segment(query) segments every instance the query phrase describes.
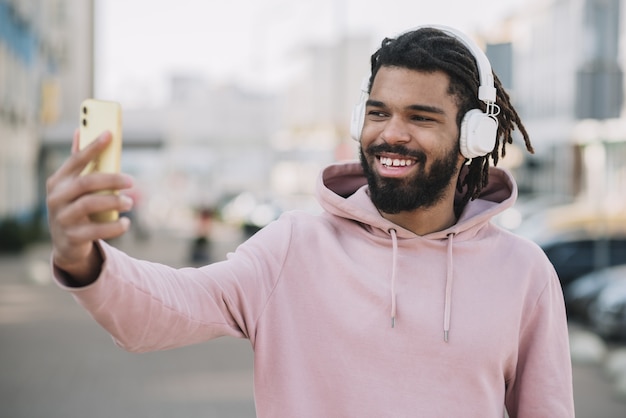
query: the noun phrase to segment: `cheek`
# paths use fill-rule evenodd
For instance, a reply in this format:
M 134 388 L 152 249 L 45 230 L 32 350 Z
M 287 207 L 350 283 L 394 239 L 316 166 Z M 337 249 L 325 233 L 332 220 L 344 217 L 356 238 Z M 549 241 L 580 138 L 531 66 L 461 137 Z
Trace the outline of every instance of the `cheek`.
M 442 153 L 449 153 L 456 149 L 458 153 L 460 149 L 459 144 L 459 130 L 456 128 L 451 128 L 444 131 L 440 134 L 438 139 L 441 149 Z
M 359 141 L 360 146 L 363 150 L 367 150 L 368 147 L 376 142 L 378 135 L 374 130 L 370 129 L 368 129 L 364 127 L 364 128 L 361 132 L 360 138 Z
M 430 143 L 429 148 L 430 160 L 446 160 L 450 161 L 451 159 L 455 161 L 458 167 L 463 166 L 465 159 L 460 152 L 459 143 L 457 137 L 448 136 L 444 137 L 440 136 L 436 138 L 428 138 L 435 141 Z M 427 145 L 423 142 L 425 149 Z
M 376 124 L 369 123 L 365 120 L 361 133 L 361 141 L 362 141 L 366 140 L 371 142 L 372 141 L 378 137 L 380 133 L 380 129 L 378 128 Z

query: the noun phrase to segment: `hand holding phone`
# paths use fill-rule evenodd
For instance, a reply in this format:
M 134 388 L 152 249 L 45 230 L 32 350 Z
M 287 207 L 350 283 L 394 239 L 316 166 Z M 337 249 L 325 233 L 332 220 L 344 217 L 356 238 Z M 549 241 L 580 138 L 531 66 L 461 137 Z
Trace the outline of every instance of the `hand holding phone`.
M 93 172 L 116 173 L 120 172 L 122 143 L 122 126 L 121 107 L 119 103 L 92 99 L 88 99 L 82 102 L 80 110 L 80 135 L 79 148 L 82 149 L 92 142 L 101 134 L 106 131 L 110 132 L 112 136 L 112 141 L 102 153 L 88 164 L 80 175 L 85 175 Z M 117 220 L 119 216 L 117 211 L 111 210 L 96 213 L 90 216 L 92 220 L 98 222 L 105 222 Z M 107 190 L 99 193 L 108 194 L 117 194 L 116 190 Z

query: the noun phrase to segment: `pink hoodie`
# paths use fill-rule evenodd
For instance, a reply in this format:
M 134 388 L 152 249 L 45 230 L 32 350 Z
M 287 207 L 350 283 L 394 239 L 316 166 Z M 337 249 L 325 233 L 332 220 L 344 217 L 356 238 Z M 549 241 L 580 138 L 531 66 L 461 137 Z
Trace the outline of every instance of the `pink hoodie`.
M 197 269 L 178 269 L 134 259 L 101 242 L 105 262 L 100 278 L 89 287 L 68 289 L 124 349 L 137 352 L 168 349 L 227 335 L 249 339 L 254 350 L 256 411 L 259 417 L 374 417 L 452 417 L 503 418 L 505 405 L 510 417 L 574 417 L 571 368 L 565 312 L 561 289 L 554 270 L 538 246 L 490 224 L 490 218 L 514 204 L 517 190 L 511 175 L 492 167 L 489 185 L 478 199 L 469 203 L 457 224 L 446 230 L 420 237 L 382 218 L 368 197 L 366 183 L 358 162 L 326 167 L 319 182 L 318 196 L 325 213 L 318 215 L 290 211 L 255 235 L 222 262 Z

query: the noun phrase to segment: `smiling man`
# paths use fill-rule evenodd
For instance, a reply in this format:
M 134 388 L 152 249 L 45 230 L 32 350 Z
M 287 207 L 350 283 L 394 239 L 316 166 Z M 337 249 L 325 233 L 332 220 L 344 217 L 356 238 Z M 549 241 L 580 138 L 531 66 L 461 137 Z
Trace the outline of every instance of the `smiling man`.
M 132 181 L 124 175 L 96 174 L 80 177 L 81 170 L 111 141 L 107 133 L 84 151 L 76 151 L 48 181 L 48 210 L 53 247 L 52 262 L 57 283 L 71 293 L 125 349 L 138 352 L 167 349 L 227 336 L 249 339 L 254 350 L 256 406 L 258 417 L 453 417 L 502 418 L 506 411 L 511 418 L 574 417 L 571 365 L 563 297 L 555 271 L 539 247 L 492 224 L 489 219 L 515 204 L 517 189 L 511 174 L 495 167 L 517 127 L 529 151 L 533 151 L 525 129 L 483 53 L 464 35 L 448 28 L 424 27 L 384 41 L 371 60 L 371 73 L 353 116 L 351 133 L 361 144 L 361 161 L 331 165 L 321 173 L 317 191 L 323 214 L 288 212 L 253 236 L 224 261 L 199 268 L 176 269 L 132 258 L 102 241 L 127 231 L 127 219 L 95 225 L 88 214 L 109 209 L 127 211 L 132 203 L 120 196 L 92 194 L 98 190 L 130 188 Z

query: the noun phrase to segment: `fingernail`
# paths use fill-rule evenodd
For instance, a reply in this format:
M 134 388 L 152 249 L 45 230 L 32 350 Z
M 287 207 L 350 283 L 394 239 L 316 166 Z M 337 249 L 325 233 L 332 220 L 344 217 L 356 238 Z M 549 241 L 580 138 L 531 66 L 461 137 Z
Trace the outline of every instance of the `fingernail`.
M 120 200 L 121 198 L 121 203 L 124 209 L 128 210 L 128 209 L 132 208 L 133 204 L 134 204 L 133 200 L 129 196 L 123 195 L 121 195 Z
M 111 137 L 111 134 L 108 130 L 103 132 L 98 136 L 99 141 L 104 141 L 109 138 L 110 135 Z
M 129 188 L 133 186 L 134 181 L 133 177 L 130 176 L 125 174 L 122 174 L 122 175 L 124 179 L 124 186 L 128 188 Z
M 128 230 L 130 226 L 130 219 L 126 217 L 120 217 L 119 221 L 121 222 L 125 230 Z

